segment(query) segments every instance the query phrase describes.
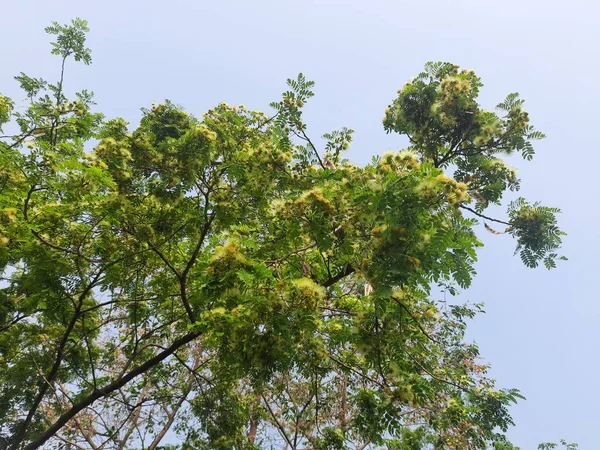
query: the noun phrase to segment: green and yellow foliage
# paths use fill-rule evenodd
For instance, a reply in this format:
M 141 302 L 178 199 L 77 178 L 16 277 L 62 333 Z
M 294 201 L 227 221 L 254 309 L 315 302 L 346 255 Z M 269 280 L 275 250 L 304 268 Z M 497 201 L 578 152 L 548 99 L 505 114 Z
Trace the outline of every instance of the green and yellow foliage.
M 495 112 L 483 110 L 476 101 L 482 83 L 474 73 L 447 63 L 429 63 L 419 76 L 404 86 L 384 114 L 385 131 L 409 135 L 409 149 L 386 153 L 361 168 L 344 157 L 353 130 L 345 129 L 326 134 L 323 152 L 311 141 L 301 110 L 312 94 L 313 83 L 299 75 L 269 115 L 221 103 L 198 119 L 169 101 L 142 110 L 141 123 L 132 126 L 121 118 L 107 119 L 95 111 L 91 93 L 83 91 L 68 100 L 61 80 L 54 84 L 22 74 L 17 77 L 29 100 L 28 109 L 14 109 L 12 100 L 0 95 L 0 124 L 19 127 L 17 133 L 0 141 L 0 350 L 0 431 L 11 450 L 43 448 L 157 448 L 169 428 L 182 449 L 317 448 L 472 449 L 509 448 L 504 434 L 512 422 L 508 407 L 521 397 L 516 389 L 498 389 L 480 360 L 477 346 L 464 340 L 466 322 L 481 310 L 478 305 L 440 307 L 433 292 L 441 286 L 452 294 L 470 285 L 481 243 L 477 237 L 486 207 L 500 204 L 505 191 L 519 189 L 519 179 L 502 159 L 514 153 L 532 159 L 532 140 L 544 137 L 531 126 L 519 96 L 511 93 Z M 510 204 L 505 225 L 526 265 L 555 267 L 562 234 L 555 223 L 558 210 L 520 199 Z M 86 23 L 78 19 L 65 26 L 55 24 L 46 30 L 57 37 L 51 52 L 59 56 L 63 69 L 72 59 L 89 64 L 92 56 L 85 45 Z

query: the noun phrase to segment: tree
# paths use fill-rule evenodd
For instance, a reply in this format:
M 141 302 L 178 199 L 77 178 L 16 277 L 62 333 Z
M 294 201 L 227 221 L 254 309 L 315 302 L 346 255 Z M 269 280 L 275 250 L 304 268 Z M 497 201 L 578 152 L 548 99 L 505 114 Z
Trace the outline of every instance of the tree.
M 4 284 L 0 290 L 0 421 L 6 449 L 66 448 L 160 448 L 169 430 L 180 438 L 181 448 L 342 448 L 455 449 L 510 448 L 503 434 L 512 423 L 508 407 L 522 396 L 514 389 L 497 389 L 479 360 L 477 346 L 464 340 L 465 322 L 481 310 L 481 305 L 440 306 L 431 290 L 440 287 L 453 295 L 470 284 L 480 243 L 475 233 L 482 220 L 487 231 L 512 235 L 525 265 L 555 267 L 562 234 L 556 223 L 557 209 L 519 199 L 509 204 L 505 221 L 487 216 L 486 207 L 500 204 L 506 190 L 519 190 L 519 178 L 500 158 L 518 152 L 528 161 L 534 156 L 531 141 L 544 136 L 533 128 L 517 94 L 509 95 L 495 113 L 481 109 L 477 102 L 481 81 L 474 73 L 448 63 L 427 63 L 424 72 L 403 87 L 384 115 L 384 129 L 409 136 L 409 150 L 384 154 L 362 168 L 343 158 L 353 132 L 347 128 L 324 135 L 324 152 L 310 139 L 301 109 L 312 94 L 313 83 L 300 74 L 273 106 L 273 116 L 222 103 L 198 119 L 168 101 L 144 110 L 140 125 L 132 129 L 122 118 L 107 120 L 93 109 L 92 93 L 83 90 L 72 101 L 65 97 L 64 75 L 68 59 L 90 64 L 91 52 L 85 45 L 87 22 L 77 19 L 65 26 L 55 23 L 45 31 L 57 37 L 51 52 L 60 57 L 60 80 L 54 84 L 22 74 L 16 78 L 27 95 L 29 107 L 20 113 L 9 98 L 0 96 L 0 122 L 19 129 L 0 141 L 0 262 Z M 492 221 L 506 226 L 503 232 L 489 226 Z M 98 139 L 92 152 L 85 148 Z

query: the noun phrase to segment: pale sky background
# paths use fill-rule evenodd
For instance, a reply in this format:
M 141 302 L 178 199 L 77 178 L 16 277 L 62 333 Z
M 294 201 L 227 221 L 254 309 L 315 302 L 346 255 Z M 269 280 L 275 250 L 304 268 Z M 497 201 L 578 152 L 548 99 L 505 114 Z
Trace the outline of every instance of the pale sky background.
M 521 195 L 563 209 L 559 224 L 568 232 L 563 251 L 571 259 L 552 272 L 526 269 L 513 254 L 512 238 L 479 232 L 486 244 L 481 253 L 475 285 L 461 296 L 466 300 L 485 302 L 487 314 L 476 318 L 470 329 L 500 386 L 519 388 L 528 399 L 512 409 L 517 426 L 508 434 L 524 450 L 535 449 L 540 441 L 564 439 L 579 442 L 581 450 L 600 449 L 597 433 L 600 426 L 600 392 L 598 388 L 600 329 L 600 304 L 598 298 L 599 218 L 598 197 L 600 191 L 598 142 L 600 91 L 600 0 L 474 0 L 266 1 L 163 1 L 145 0 L 64 1 L 3 0 L 0 33 L 0 92 L 18 99 L 22 98 L 12 77 L 21 71 L 55 81 L 59 70 L 57 58 L 49 55 L 48 39 L 43 30 L 53 19 L 63 23 L 77 16 L 89 20 L 93 64 L 87 67 L 69 63 L 65 79 L 70 89 L 93 89 L 99 109 L 109 117 L 122 116 L 136 125 L 140 107 L 168 98 L 198 115 L 221 101 L 267 111 L 269 105 L 285 88 L 285 79 L 301 72 L 318 84 L 305 113 L 313 140 L 323 133 L 346 126 L 357 130 L 349 158 L 362 165 L 373 155 L 404 147 L 406 141 L 397 135 L 385 135 L 380 122 L 385 108 L 405 82 L 420 71 L 427 60 L 445 60 L 474 70 L 483 78 L 482 105 L 491 109 L 510 92 L 518 91 L 524 97 L 534 125 L 549 136 L 537 144 L 534 162 L 514 161 L 523 180 Z

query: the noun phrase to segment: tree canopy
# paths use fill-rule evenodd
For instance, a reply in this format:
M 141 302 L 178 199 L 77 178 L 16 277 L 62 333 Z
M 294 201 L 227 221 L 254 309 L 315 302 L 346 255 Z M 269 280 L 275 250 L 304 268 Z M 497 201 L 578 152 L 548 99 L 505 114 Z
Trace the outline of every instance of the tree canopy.
M 491 112 L 476 102 L 482 82 L 473 72 L 449 63 L 427 63 L 423 72 L 400 89 L 383 116 L 384 131 L 409 136 L 408 149 L 382 154 L 361 168 L 344 157 L 353 133 L 346 128 L 324 135 L 322 145 L 312 139 L 301 114 L 315 84 L 302 75 L 287 81 L 288 90 L 272 105 L 271 115 L 221 103 L 198 118 L 169 101 L 144 109 L 140 123 L 134 127 L 121 118 L 107 119 L 95 109 L 92 93 L 84 90 L 67 99 L 63 76 L 71 60 L 91 64 L 91 52 L 86 46 L 87 22 L 77 18 L 69 24 L 48 26 L 61 71 L 56 84 L 21 73 L 16 78 L 27 97 L 25 110 L 15 108 L 13 100 L 0 95 L 0 125 L 16 130 L 0 139 L 0 431 L 3 448 L 29 450 L 38 448 L 91 449 L 169 448 L 246 449 L 273 448 L 306 449 L 514 449 L 504 435 L 512 422 L 508 407 L 522 397 L 516 389 L 499 389 L 488 375 L 476 345 L 465 340 L 466 322 L 482 310 L 482 305 L 441 304 L 435 297 L 439 288 L 453 295 L 471 284 L 482 230 L 512 236 L 525 266 L 555 268 L 563 236 L 555 219 L 559 210 L 520 198 L 508 204 L 505 218 L 492 218 L 485 209 L 502 204 L 504 193 L 520 189 L 516 172 L 504 159 L 515 153 L 530 161 L 534 155 L 532 142 L 545 136 L 531 125 L 518 94 L 510 94 Z

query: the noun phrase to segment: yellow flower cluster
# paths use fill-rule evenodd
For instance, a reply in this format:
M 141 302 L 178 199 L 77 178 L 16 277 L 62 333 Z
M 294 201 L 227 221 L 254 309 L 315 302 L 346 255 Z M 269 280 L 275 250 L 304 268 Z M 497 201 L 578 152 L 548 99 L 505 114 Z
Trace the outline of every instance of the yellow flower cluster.
M 440 174 L 433 178 L 426 179 L 417 186 L 416 191 L 421 193 L 425 197 L 430 197 L 432 198 L 442 194 L 444 199 L 451 204 L 455 204 L 466 201 L 469 197 L 467 183 L 459 182 L 444 174 Z
M 87 159 L 89 159 L 91 165 L 106 169 L 108 168 L 106 162 L 119 168 L 124 169 L 132 160 L 132 156 L 130 150 L 121 143 L 111 137 L 109 137 L 102 140 L 92 153 L 88 155 Z M 120 170 L 118 173 L 118 179 L 126 179 L 131 176 L 130 172 L 126 170 Z
M 464 94 L 469 93 L 472 88 L 471 82 L 467 79 L 463 77 L 459 76 L 448 76 L 441 82 L 439 87 L 441 96 L 444 100 L 457 94 Z
M 216 141 L 217 137 L 217 135 L 214 131 L 210 130 L 208 126 L 205 124 L 200 124 L 195 128 L 194 133 L 197 135 L 204 137 L 210 141 L 212 142 Z
M 314 188 L 310 190 L 303 193 L 294 203 L 298 206 L 314 206 L 323 211 L 328 212 L 333 211 L 335 208 L 331 201 L 324 196 L 321 188 Z
M 10 208 L 6 208 L 2 210 L 2 214 L 10 221 L 15 221 L 16 219 L 17 208 L 11 207 Z
M 437 183 L 443 187 L 443 191 L 449 203 L 454 204 L 462 202 L 468 199 L 468 192 L 467 194 L 468 186 L 464 183 L 455 181 L 455 180 L 443 174 L 439 174 L 435 179 Z
M 326 290 L 324 287 L 317 284 L 310 278 L 301 278 L 293 281 L 293 284 L 298 293 L 302 296 L 306 298 L 316 299 L 318 300 L 324 298 L 326 294 Z
M 408 171 L 414 170 L 418 168 L 420 164 L 419 164 L 417 156 L 414 152 L 405 150 L 400 152 L 386 152 L 381 159 L 380 170 L 385 173 L 396 173 L 401 175 Z
M 228 270 L 235 267 L 246 266 L 251 266 L 252 264 L 240 251 L 239 245 L 235 242 L 230 240 L 225 243 L 221 246 L 217 246 L 214 253 L 210 259 L 210 267 L 206 270 L 210 273 L 217 273 Z

